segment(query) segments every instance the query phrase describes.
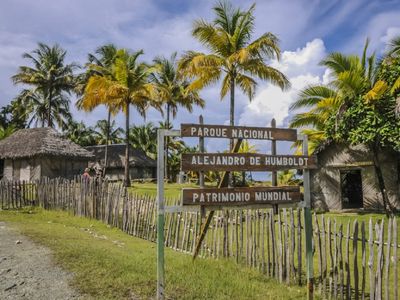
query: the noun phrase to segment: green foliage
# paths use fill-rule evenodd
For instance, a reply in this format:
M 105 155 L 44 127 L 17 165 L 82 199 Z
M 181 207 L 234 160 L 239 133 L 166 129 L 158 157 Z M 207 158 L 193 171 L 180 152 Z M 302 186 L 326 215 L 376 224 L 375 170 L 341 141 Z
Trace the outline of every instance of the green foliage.
M 333 130 L 334 126 L 331 121 L 331 124 L 330 136 L 338 140 L 343 140 L 352 144 L 373 144 L 382 147 L 386 147 L 398 150 L 400 150 L 400 120 L 396 118 L 394 110 L 395 104 L 395 98 L 387 95 L 387 96 L 374 105 L 372 106 L 365 105 L 365 103 L 361 97 L 355 100 L 351 106 L 349 106 L 344 114 L 342 119 L 338 124 L 337 130 Z
M 132 126 L 129 131 L 129 142 L 133 148 L 142 150 L 148 156 L 156 160 L 157 154 L 157 131 L 152 122 L 150 122 L 145 124 L 137 126 Z
M 91 146 L 96 144 L 95 133 L 92 127 L 88 127 L 82 122 L 76 122 L 72 120 L 68 123 L 68 127 L 64 130 L 64 134 L 68 139 L 77 144 L 84 147 L 87 146 Z
M 98 145 L 106 145 L 107 143 L 112 144 L 117 144 L 122 142 L 122 137 L 121 137 L 124 132 L 123 128 L 117 127 L 116 128 L 116 124 L 115 120 L 112 120 L 109 124 L 107 120 L 98 120 L 94 128 L 94 133 L 97 146 Z
M 279 40 L 275 35 L 269 32 L 263 34 L 255 40 L 251 40 L 255 27 L 254 4 L 247 10 L 236 8 L 226 1 L 216 3 L 213 9 L 215 17 L 210 23 L 202 19 L 195 20 L 192 35 L 209 50 L 211 54 L 206 54 L 188 50 L 182 57 L 179 63 L 180 73 L 187 78 L 195 79 L 188 87 L 193 90 L 197 90 L 218 82 L 222 79 L 220 94 L 222 100 L 230 92 L 231 109 L 230 124 L 234 125 L 234 93 L 236 85 L 250 100 L 254 97 L 257 84 L 254 78 L 258 78 L 262 80 L 267 81 L 284 89 L 290 86 L 289 82 L 283 73 L 265 63 L 269 60 L 280 57 Z
M 20 66 L 17 74 L 12 77 L 14 84 L 23 84 L 33 87 L 29 89 L 24 89 L 16 99 L 20 108 L 26 108 L 23 113 L 26 117 L 31 116 L 30 125 L 32 122 L 39 123 L 43 126 L 47 123 L 47 126 L 52 127 L 55 122 L 60 127 L 64 127 L 70 117 L 69 106 L 69 100 L 67 96 L 75 87 L 76 81 L 73 73 L 77 66 L 76 64 L 65 64 L 66 51 L 56 44 L 51 47 L 42 43 L 38 43 L 38 48 L 31 52 L 23 54 L 23 57 L 29 60 L 33 66 Z

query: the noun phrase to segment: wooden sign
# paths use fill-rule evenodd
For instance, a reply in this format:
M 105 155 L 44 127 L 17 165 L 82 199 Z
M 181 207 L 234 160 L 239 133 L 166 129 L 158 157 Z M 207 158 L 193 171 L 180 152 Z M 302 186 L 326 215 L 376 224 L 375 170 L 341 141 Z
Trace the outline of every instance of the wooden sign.
M 223 138 L 248 139 L 273 140 L 296 141 L 297 137 L 297 131 L 293 129 L 274 128 L 262 127 L 252 127 L 234 126 L 212 125 L 190 124 L 181 124 L 181 137 L 198 137 L 219 138 Z
M 182 171 L 264 171 L 269 171 L 293 169 L 312 169 L 317 167 L 316 161 L 316 157 L 312 156 L 278 155 L 250 154 L 252 153 L 199 153 L 197 154 L 182 154 L 181 165 Z
M 235 188 L 215 188 L 193 189 L 183 189 L 182 193 L 183 205 L 227 206 L 249 205 L 272 204 L 281 204 L 299 202 L 301 198 L 300 188 L 297 186 L 287 186 L 283 187 L 257 187 Z

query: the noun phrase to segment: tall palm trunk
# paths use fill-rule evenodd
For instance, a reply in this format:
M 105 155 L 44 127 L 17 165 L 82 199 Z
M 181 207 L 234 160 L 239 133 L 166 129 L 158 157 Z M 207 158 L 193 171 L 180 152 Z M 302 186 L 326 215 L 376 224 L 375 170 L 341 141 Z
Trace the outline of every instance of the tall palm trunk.
M 125 187 L 129 187 L 130 186 L 129 169 L 129 99 L 127 99 L 126 102 L 126 122 L 125 126 L 126 130 L 125 135 L 125 142 L 126 146 L 125 151 L 125 166 L 124 179 L 124 183 Z
M 235 77 L 232 75 L 230 79 L 230 126 L 234 126 L 235 124 L 235 98 Z M 232 172 L 230 173 L 229 174 L 229 186 L 233 187 L 234 185 L 234 179 L 233 172 Z M 230 139 L 230 151 L 233 151 L 234 145 L 234 139 Z
M 379 150 L 377 145 L 376 144 L 371 146 L 371 148 L 373 155 L 373 160 L 375 172 L 378 180 L 378 185 L 381 195 L 383 203 L 384 208 L 387 214 L 388 215 L 392 215 L 393 213 L 391 205 L 389 200 L 387 196 L 387 193 L 384 179 L 382 171 L 379 160 Z
M 110 135 L 110 131 L 111 113 L 111 109 L 108 109 L 107 127 L 106 130 L 107 130 L 106 135 L 106 141 L 105 150 L 104 163 L 103 174 L 103 178 L 106 174 L 106 170 L 108 166 L 108 152 Z
M 52 127 L 53 126 L 51 116 L 51 110 L 52 94 L 52 90 L 50 87 L 49 92 L 49 94 L 48 113 L 47 119 L 48 123 L 48 127 Z

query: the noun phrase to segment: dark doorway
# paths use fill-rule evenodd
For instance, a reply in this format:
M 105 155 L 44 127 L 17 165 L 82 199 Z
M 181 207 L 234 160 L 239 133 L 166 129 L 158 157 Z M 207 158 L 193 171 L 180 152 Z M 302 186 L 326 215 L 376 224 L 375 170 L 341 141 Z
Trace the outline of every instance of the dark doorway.
M 343 209 L 350 208 L 362 208 L 363 206 L 362 180 L 361 174 L 361 170 L 347 170 L 343 171 L 340 171 L 341 185 L 341 189 L 342 207 Z

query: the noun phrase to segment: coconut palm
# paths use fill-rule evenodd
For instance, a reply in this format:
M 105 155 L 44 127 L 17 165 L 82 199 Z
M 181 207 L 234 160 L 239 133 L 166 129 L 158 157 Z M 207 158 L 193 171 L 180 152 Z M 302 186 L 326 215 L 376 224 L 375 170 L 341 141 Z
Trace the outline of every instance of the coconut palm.
M 176 52 L 171 55 L 171 58 L 157 57 L 153 60 L 155 70 L 151 75 L 151 79 L 155 84 L 159 91 L 158 95 L 159 99 L 165 106 L 166 114 L 166 119 L 165 121 L 169 126 L 171 114 L 174 119 L 180 106 L 186 109 L 190 112 L 192 112 L 194 106 L 199 106 L 203 108 L 206 102 L 199 96 L 198 92 L 190 89 L 188 89 L 190 82 L 178 76 L 177 67 Z
M 125 156 L 125 186 L 130 186 L 129 171 L 129 138 L 130 106 L 133 105 L 141 115 L 145 115 L 147 109 L 151 106 L 161 110 L 161 105 L 153 99 L 157 99 L 156 89 L 153 84 L 149 82 L 149 75 L 154 71 L 147 64 L 138 62 L 138 57 L 143 54 L 142 50 L 135 52 L 131 52 L 125 49 L 118 49 L 115 60 L 111 69 L 111 76 L 105 76 L 95 75 L 91 76 L 85 88 L 85 92 L 84 97 L 99 97 L 99 103 L 112 103 L 112 106 L 125 113 L 126 118 L 125 123 L 125 141 L 126 145 Z
M 212 22 L 208 22 L 202 19 L 195 21 L 192 32 L 193 36 L 212 52 L 208 54 L 193 51 L 189 51 L 184 54 L 179 63 L 179 68 L 183 76 L 195 79 L 188 87 L 193 90 L 197 90 L 217 82 L 222 78 L 222 84 L 220 92 L 221 100 L 230 92 L 230 124 L 232 127 L 235 123 L 234 115 L 235 111 L 235 89 L 236 85 L 246 94 L 251 101 L 254 96 L 257 83 L 254 78 L 268 81 L 284 89 L 289 87 L 289 82 L 283 73 L 268 65 L 265 61 L 275 58 L 280 59 L 279 40 L 274 34 L 268 32 L 255 39 L 251 40 L 254 29 L 254 12 L 255 6 L 253 5 L 246 11 L 235 9 L 227 2 L 219 2 L 213 9 L 216 16 Z
M 65 129 L 72 117 L 70 112 L 69 105 L 70 101 L 63 92 L 52 96 L 51 105 L 49 111 L 49 98 L 42 90 L 24 89 L 13 102 L 12 105 L 13 112 L 21 118 L 27 120 L 27 125 L 28 127 L 32 126 L 37 127 L 39 126 L 44 127 L 46 123 L 55 124 L 61 129 Z
M 122 140 L 121 136 L 124 132 L 122 128 L 118 127 L 116 127 L 116 123 L 113 119 L 110 124 L 108 120 L 99 120 L 96 124 L 94 128 L 94 132 L 97 145 L 108 145 L 109 143 L 113 144 L 120 143 Z
M 0 127 L 0 140 L 1 140 L 9 136 L 14 133 L 17 129 L 14 125 L 9 125 L 11 126 L 3 127 L 1 124 Z
M 400 58 L 400 36 L 398 36 L 394 38 L 388 43 L 388 52 L 386 58 L 387 59 L 395 58 L 398 59 Z M 400 88 L 400 75 L 395 81 L 391 87 L 391 94 L 394 95 L 397 93 Z M 399 96 L 396 100 L 396 108 L 395 106 L 396 115 L 399 116 L 400 114 L 400 98 Z
M 295 115 L 290 122 L 290 128 L 303 128 L 301 133 L 309 135 L 310 147 L 309 149 L 310 153 L 322 142 L 326 140 L 326 130 L 329 119 L 334 116 L 336 120 L 336 125 L 350 102 L 358 96 L 362 94 L 367 104 L 368 103 L 377 99 L 387 90 L 387 85 L 382 81 L 377 79 L 376 74 L 378 69 L 375 60 L 375 53 L 367 58 L 367 50 L 369 41 L 367 39 L 364 49 L 362 57 L 354 55 L 346 55 L 336 52 L 330 54 L 319 64 L 329 69 L 331 79 L 328 85 L 311 85 L 301 90 L 296 100 L 289 108 L 293 111 L 299 109 L 306 110 Z
M 331 79 L 328 85 L 322 86 L 312 86 L 308 87 L 301 92 L 296 102 L 292 105 L 292 109 L 303 108 L 311 109 L 308 112 L 299 114 L 292 119 L 291 127 L 303 127 L 310 126 L 308 133 L 313 133 L 310 138 L 314 138 L 313 143 L 317 144 L 325 140 L 327 132 L 330 127 L 328 122 L 333 120 L 335 125 L 333 131 L 328 134 L 335 140 L 341 140 L 341 133 L 338 129 L 338 124 L 347 109 L 352 102 L 362 98 L 365 106 L 374 106 L 375 101 L 379 100 L 388 90 L 388 86 L 386 82 L 378 78 L 379 65 L 375 61 L 375 53 L 367 57 L 368 40 L 367 38 L 362 56 L 350 55 L 346 55 L 336 52 L 330 54 L 320 63 L 331 71 Z M 385 185 L 380 164 L 378 155 L 379 149 L 379 141 L 375 140 L 368 142 L 373 158 L 374 166 L 383 201 L 385 208 L 389 203 L 385 190 Z
M 68 125 L 65 131 L 64 130 L 64 135 L 70 140 L 75 143 L 82 146 L 88 146 L 95 145 L 96 143 L 94 130 L 90 127 L 88 127 L 82 122 L 76 122 L 72 120 L 68 123 Z
M 59 117 L 53 113 L 57 113 L 57 109 L 53 109 L 54 102 L 59 102 L 63 99 L 67 99 L 65 93 L 69 94 L 74 88 L 75 84 L 75 80 L 73 72 L 78 66 L 74 64 L 65 64 L 66 51 L 61 48 L 57 44 L 51 47 L 42 43 L 38 43 L 38 48 L 31 52 L 23 54 L 23 57 L 28 59 L 32 62 L 33 66 L 20 66 L 17 74 L 12 77 L 14 84 L 23 84 L 31 86 L 30 95 L 40 95 L 45 108 L 45 112 L 47 116 L 46 122 L 48 127 L 53 127 L 54 123 L 53 121 Z M 26 93 L 25 89 L 22 93 Z M 21 93 L 20 97 L 24 96 Z
M 157 155 L 157 131 L 152 122 L 148 123 L 130 128 L 129 137 L 130 143 L 134 149 L 141 149 L 148 156 L 155 159 Z
M 112 69 L 114 64 L 117 52 L 117 47 L 112 44 L 107 44 L 96 49 L 95 54 L 88 54 L 88 62 L 86 65 L 86 72 L 80 75 L 79 82 L 76 88 L 78 94 L 83 95 L 85 91 L 85 88 L 90 77 L 95 75 L 100 76 L 107 77 L 113 80 L 113 73 Z M 108 167 L 108 149 L 111 127 L 111 116 L 116 114 L 117 110 L 112 104 L 113 99 L 107 99 L 110 101 L 104 102 L 103 98 L 98 97 L 94 94 L 89 95 L 85 95 L 76 102 L 77 108 L 86 111 L 91 111 L 100 105 L 104 104 L 107 108 L 108 113 L 105 131 L 106 135 L 104 161 L 103 175 L 105 175 Z
M 151 79 L 157 87 L 158 91 L 159 100 L 165 105 L 166 117 L 165 123 L 169 126 L 171 124 L 170 117 L 175 118 L 179 107 L 182 107 L 186 109 L 191 113 L 194 105 L 204 107 L 205 102 L 199 95 L 197 91 L 188 89 L 190 82 L 178 76 L 177 67 L 176 52 L 171 55 L 170 59 L 161 56 L 157 57 L 153 60 L 155 72 L 151 74 Z M 165 170 L 167 179 L 169 173 L 168 160 L 169 138 L 166 138 L 165 153 Z

